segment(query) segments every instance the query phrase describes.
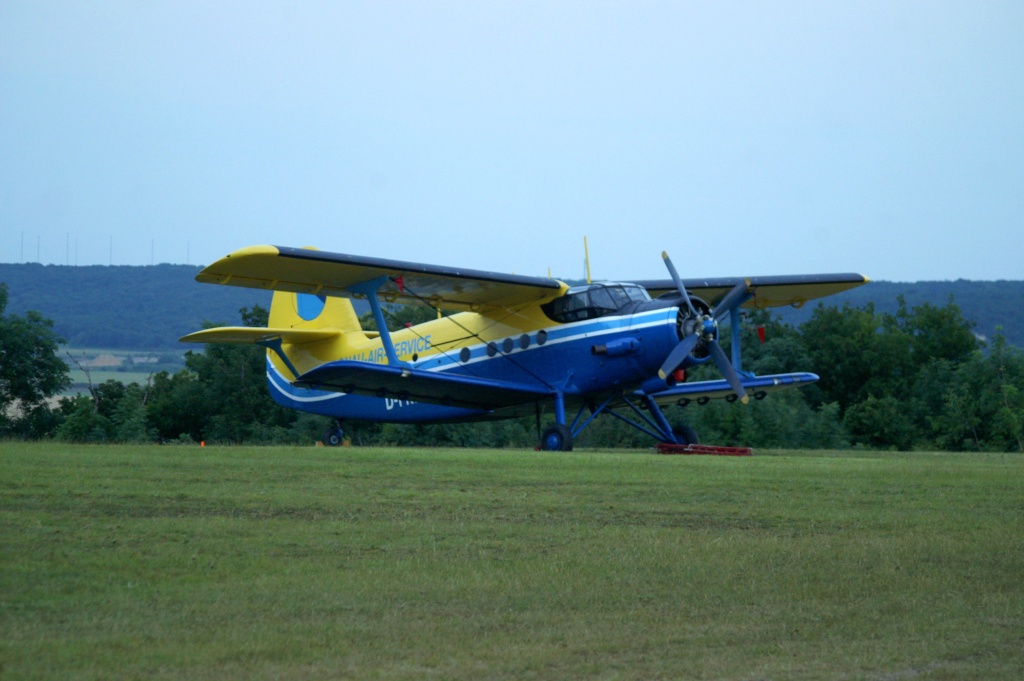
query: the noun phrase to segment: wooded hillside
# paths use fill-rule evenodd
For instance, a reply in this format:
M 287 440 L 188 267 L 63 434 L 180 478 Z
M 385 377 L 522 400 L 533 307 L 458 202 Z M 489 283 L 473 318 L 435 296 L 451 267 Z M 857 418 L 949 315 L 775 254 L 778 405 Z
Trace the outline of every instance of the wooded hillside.
M 0 264 L 0 280 L 9 286 L 8 312 L 16 315 L 32 309 L 53 320 L 55 331 L 74 347 L 94 347 L 149 350 L 182 349 L 177 338 L 201 327 L 204 321 L 236 323 L 240 307 L 269 306 L 271 293 L 257 290 L 198 284 L 193 280 L 200 267 L 183 265 L 71 267 L 34 264 Z M 999 326 L 1010 345 L 1024 346 L 1024 281 L 958 281 L 903 283 L 877 281 L 823 301 L 825 305 L 861 307 L 872 302 L 879 313 L 896 313 L 898 296 L 903 295 L 909 308 L 926 303 L 942 307 L 952 298 L 965 317 L 976 324 L 975 332 L 984 338 L 991 338 Z M 818 302 L 801 309 L 779 309 L 783 320 L 796 326 L 809 319 Z
M 60 266 L 31 264 L 0 264 L 0 281 L 9 284 L 8 313 L 19 314 L 31 309 L 54 321 L 54 330 L 73 347 L 152 350 L 183 349 L 177 338 L 201 328 L 204 321 L 237 323 L 240 308 L 258 305 L 269 308 L 271 293 L 264 291 L 224 286 L 213 286 L 196 283 L 194 278 L 201 268 L 196 266 L 162 264 L 153 266 Z
M 894 314 L 898 309 L 898 296 L 903 296 L 909 309 L 928 303 L 940 307 L 953 300 L 966 319 L 976 324 L 975 331 L 983 339 L 991 339 L 999 327 L 1008 342 L 1019 347 L 1024 345 L 1024 281 L 980 281 L 958 280 L 905 283 L 897 282 L 874 282 L 822 300 L 824 305 L 841 306 L 847 302 L 852 307 L 863 307 L 871 302 L 879 313 Z M 780 311 L 783 320 L 797 326 L 808 319 L 818 305 L 817 301 L 800 309 L 787 308 Z

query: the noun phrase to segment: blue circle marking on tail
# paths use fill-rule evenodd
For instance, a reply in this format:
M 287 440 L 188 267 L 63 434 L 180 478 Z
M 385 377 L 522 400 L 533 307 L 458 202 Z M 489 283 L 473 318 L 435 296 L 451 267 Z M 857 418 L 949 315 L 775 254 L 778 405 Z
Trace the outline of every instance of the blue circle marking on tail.
M 304 320 L 311 321 L 317 318 L 324 309 L 326 298 L 325 296 L 300 293 L 296 293 L 297 305 L 297 310 L 300 317 Z

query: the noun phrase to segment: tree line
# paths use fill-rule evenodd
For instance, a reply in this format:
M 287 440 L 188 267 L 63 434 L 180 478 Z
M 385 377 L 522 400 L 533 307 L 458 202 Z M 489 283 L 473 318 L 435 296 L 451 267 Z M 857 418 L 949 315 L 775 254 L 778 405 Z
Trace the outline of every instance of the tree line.
M 998 333 L 985 344 L 951 299 L 944 307 L 928 303 L 910 308 L 900 299 L 895 313 L 879 313 L 870 303 L 861 307 L 819 305 L 807 320 L 795 327 L 767 310 L 745 314 L 742 331 L 743 369 L 759 374 L 813 370 L 822 380 L 803 389 L 780 392 L 745 406 L 717 401 L 667 410 L 671 422 L 696 429 L 704 443 L 769 448 L 850 448 L 1024 451 L 1024 353 Z M 144 386 L 111 380 L 90 387 L 89 394 L 55 398 L 71 384 L 52 322 L 34 312 L 6 316 L 7 286 L 0 283 L 0 437 L 74 442 L 310 444 L 332 426 L 330 419 L 282 408 L 271 400 L 266 384 L 264 350 L 256 346 L 212 345 L 186 354 L 184 370 L 155 373 Z M 536 418 L 469 424 L 407 425 L 345 422 L 346 434 L 355 444 L 496 447 L 534 447 L 538 440 Z M 598 419 L 577 439 L 577 446 L 650 447 L 651 439 L 614 419 Z M 435 315 L 433 311 L 407 307 L 394 310 L 387 323 L 394 328 Z M 265 326 L 268 312 L 259 305 L 239 310 L 244 326 Z M 690 370 L 689 381 L 718 377 L 710 365 Z

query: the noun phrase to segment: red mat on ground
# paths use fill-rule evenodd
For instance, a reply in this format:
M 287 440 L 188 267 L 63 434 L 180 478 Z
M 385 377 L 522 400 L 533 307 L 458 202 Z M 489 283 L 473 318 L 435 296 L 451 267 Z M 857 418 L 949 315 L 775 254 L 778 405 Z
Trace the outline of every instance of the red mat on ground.
M 668 443 L 660 443 L 657 448 L 659 454 L 705 455 L 738 456 L 750 456 L 752 452 L 751 448 L 741 447 L 724 447 L 692 444 L 680 445 Z

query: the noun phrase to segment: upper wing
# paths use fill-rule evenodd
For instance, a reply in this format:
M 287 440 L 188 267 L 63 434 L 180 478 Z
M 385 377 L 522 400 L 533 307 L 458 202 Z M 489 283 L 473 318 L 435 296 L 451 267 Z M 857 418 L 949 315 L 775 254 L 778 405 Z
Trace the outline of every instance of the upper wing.
M 492 307 L 513 307 L 532 302 L 544 302 L 561 294 L 566 286 L 557 280 L 480 271 L 295 248 L 268 246 L 254 246 L 239 250 L 204 268 L 195 278 L 201 282 L 345 297 L 352 297 L 351 287 L 381 277 L 387 278 L 377 292 L 384 302 L 425 302 L 435 307 L 460 310 L 480 310 Z
M 489 411 L 494 409 L 537 401 L 550 395 L 550 390 L 511 382 L 469 376 L 424 371 L 420 369 L 347 360 L 340 360 L 322 365 L 304 374 L 293 382 L 296 387 L 333 391 L 384 398 L 391 398 Z
M 838 274 L 764 276 L 750 278 L 750 287 L 754 294 L 742 307 L 761 309 L 782 306 L 800 307 L 807 301 L 835 294 L 868 283 L 869 279 L 859 274 L 846 273 Z M 683 283 L 688 293 L 698 296 L 714 306 L 737 284 L 745 280 L 744 278 L 683 279 Z M 645 287 L 653 297 L 666 293 L 676 293 L 676 288 L 671 279 L 634 282 Z

